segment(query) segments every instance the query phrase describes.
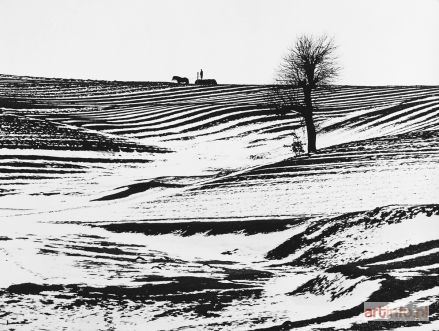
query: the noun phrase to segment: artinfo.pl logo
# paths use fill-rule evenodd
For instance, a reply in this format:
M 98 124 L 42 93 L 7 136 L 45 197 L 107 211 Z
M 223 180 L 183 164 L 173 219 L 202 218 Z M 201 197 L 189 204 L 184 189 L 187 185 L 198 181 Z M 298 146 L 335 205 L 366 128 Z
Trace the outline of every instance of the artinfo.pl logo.
M 391 303 L 387 302 L 364 302 L 364 315 L 367 321 L 429 321 L 429 305 L 424 305 L 412 303 L 402 306 L 397 306 Z

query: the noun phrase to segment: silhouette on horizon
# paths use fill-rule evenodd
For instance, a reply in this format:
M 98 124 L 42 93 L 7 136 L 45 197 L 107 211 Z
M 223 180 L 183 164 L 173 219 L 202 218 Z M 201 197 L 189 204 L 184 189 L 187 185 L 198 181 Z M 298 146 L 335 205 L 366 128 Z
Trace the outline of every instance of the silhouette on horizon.
M 217 85 L 217 83 L 215 79 L 203 79 L 204 75 L 203 69 L 200 69 L 200 72 L 197 72 L 197 80 L 195 81 L 195 85 Z
M 188 85 L 189 83 L 189 82 L 188 78 L 184 77 L 177 76 L 173 76 L 172 80 L 176 80 L 178 84 L 184 84 Z

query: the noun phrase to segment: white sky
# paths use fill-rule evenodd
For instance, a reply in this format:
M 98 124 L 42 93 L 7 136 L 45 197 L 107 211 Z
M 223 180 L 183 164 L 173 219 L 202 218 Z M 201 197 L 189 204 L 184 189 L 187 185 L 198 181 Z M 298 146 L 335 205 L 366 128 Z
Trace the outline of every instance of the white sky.
M 175 75 L 186 76 L 192 81 L 201 67 L 205 71 L 205 78 L 215 78 L 220 83 L 273 83 L 280 60 L 297 36 L 303 33 L 318 34 L 325 33 L 334 37 L 339 47 L 339 63 L 344 68 L 337 83 L 372 85 L 399 84 L 439 84 L 439 0 L 154 0 L 0 0 L 0 73 L 69 78 L 91 78 L 115 80 L 151 80 L 168 81 Z

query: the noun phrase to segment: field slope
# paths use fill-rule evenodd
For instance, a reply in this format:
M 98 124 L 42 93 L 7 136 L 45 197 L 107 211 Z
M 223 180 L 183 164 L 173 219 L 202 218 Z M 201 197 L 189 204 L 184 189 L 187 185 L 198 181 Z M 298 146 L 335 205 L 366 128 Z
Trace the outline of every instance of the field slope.
M 316 117 L 319 153 L 312 155 L 292 155 L 293 131 L 302 140 L 304 136 L 301 119 L 293 114 L 281 117 L 269 113 L 265 100 L 270 86 L 256 85 L 181 86 L 162 82 L 115 82 L 41 78 L 0 75 L 0 269 L 9 271 L 0 277 L 0 324 L 22 330 L 68 329 L 73 330 L 115 329 L 119 330 L 260 329 L 371 330 L 401 328 L 439 329 L 439 256 L 439 86 L 340 86 L 316 92 Z M 362 315 L 364 301 L 419 302 L 430 305 L 430 322 L 367 322 Z

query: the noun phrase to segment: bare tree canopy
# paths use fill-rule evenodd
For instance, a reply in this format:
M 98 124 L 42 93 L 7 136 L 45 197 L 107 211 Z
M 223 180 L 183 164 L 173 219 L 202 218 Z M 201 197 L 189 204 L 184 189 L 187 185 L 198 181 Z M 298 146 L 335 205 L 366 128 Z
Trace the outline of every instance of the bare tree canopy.
M 339 68 L 336 64 L 336 58 L 334 54 L 336 47 L 333 40 L 325 36 L 315 38 L 311 36 L 303 35 L 298 38 L 294 46 L 284 58 L 281 67 L 279 80 L 283 84 L 301 87 L 307 86 L 312 89 L 325 85 L 329 85 L 338 74 Z
M 276 85 L 273 87 L 270 99 L 271 108 L 278 114 L 285 114 L 289 112 L 295 112 L 299 114 L 304 118 L 307 130 L 308 152 L 313 153 L 317 152 L 316 145 L 316 131 L 313 116 L 313 108 L 312 91 L 319 87 L 330 85 L 339 72 L 339 68 L 336 63 L 335 52 L 337 48 L 333 40 L 325 36 L 315 38 L 311 36 L 304 35 L 299 37 L 294 45 L 289 51 L 282 61 Z

